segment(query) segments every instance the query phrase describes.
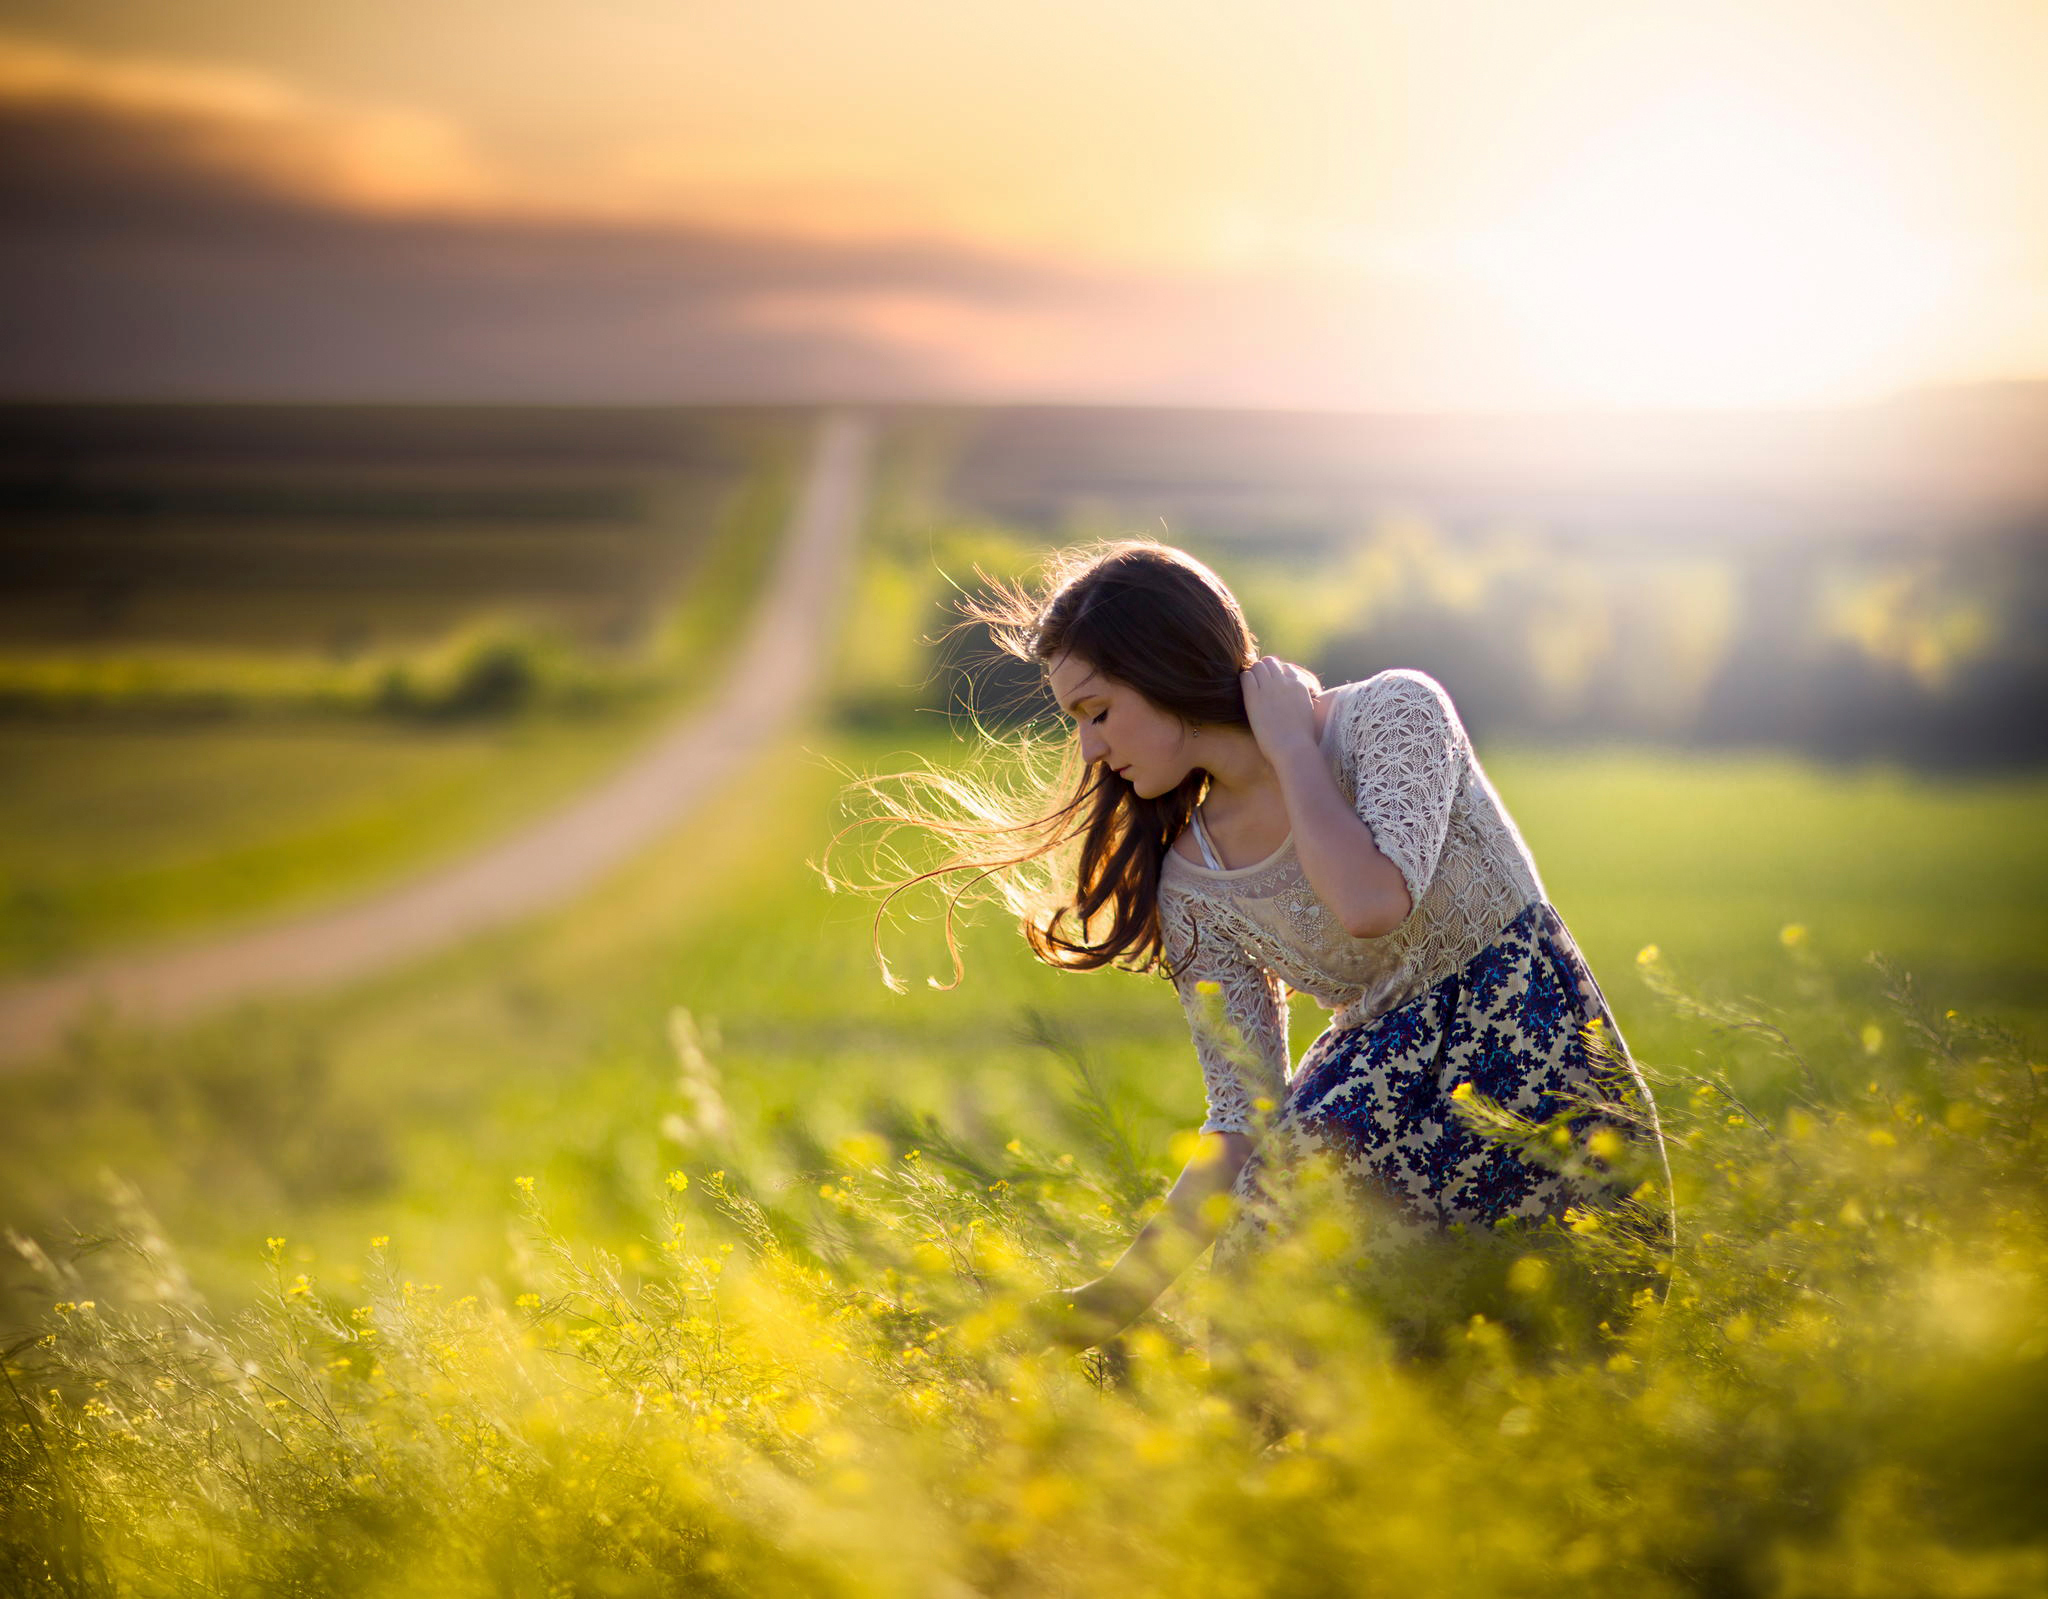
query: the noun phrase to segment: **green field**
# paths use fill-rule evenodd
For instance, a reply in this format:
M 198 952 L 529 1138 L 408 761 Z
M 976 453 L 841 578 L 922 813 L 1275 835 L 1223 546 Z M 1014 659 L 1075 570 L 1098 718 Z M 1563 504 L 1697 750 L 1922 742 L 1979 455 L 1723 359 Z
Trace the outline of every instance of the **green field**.
M 313 1592 L 668 1591 L 679 1581 L 731 1593 L 1100 1592 L 1226 1576 L 1233 1590 L 1361 1560 L 1425 1586 L 1445 1535 L 1462 1551 L 1445 1593 L 1513 1592 L 1529 1563 L 1642 1592 L 2026 1592 L 2048 1555 L 2004 1481 L 2039 1464 L 2040 1373 L 2043 1240 L 2037 1161 L 2013 1163 L 2008 1069 L 1933 1062 L 1855 958 L 1881 946 L 1920 976 L 1929 1004 L 2042 1032 L 2041 780 L 1953 788 L 1896 777 L 1841 778 L 1790 762 L 1491 751 L 1489 764 L 1645 1064 L 1664 1082 L 1688 1253 L 1669 1308 L 1616 1300 L 1591 1237 L 1570 1233 L 1354 1274 L 1335 1219 L 1306 1226 L 1252 1293 L 1221 1305 L 1198 1268 L 1123 1341 L 1124 1368 L 1013 1348 L 1006 1302 L 1101 1272 L 1156 1203 L 1202 1100 L 1178 1005 L 1156 978 L 1040 968 L 1001 925 L 970 930 L 961 988 L 920 986 L 951 971 L 931 924 L 897 924 L 884 942 L 910 993 L 885 991 L 868 954 L 868 901 L 825 894 L 809 867 L 837 822 L 833 764 L 900 770 L 911 740 L 821 732 L 762 761 L 744 786 L 577 906 L 341 997 L 261 1008 L 172 1038 L 92 1033 L 67 1057 L 14 1082 L 0 1152 L 0 1212 L 63 1255 L 67 1222 L 158 1244 L 88 1252 L 75 1279 L 14 1277 L 21 1317 L 56 1340 L 16 1369 L 51 1392 L 22 1424 L 70 1450 L 60 1471 L 19 1431 L 5 1469 L 22 1487 L 10 1548 L 145 1593 L 190 1580 Z M 1642 984 L 1634 952 L 1653 941 L 1681 971 L 1776 1006 L 1825 1089 L 1813 1100 L 1768 1043 L 1677 1016 Z M 162 1318 L 269 1374 L 254 1385 L 151 1339 Z M 93 1197 L 108 1172 L 130 1183 L 152 1221 Z M 1717 1073 L 1763 1128 L 1684 1084 Z M 206 1437 L 241 1436 L 242 1470 L 208 1463 Z M 1075 1061 L 1100 1085 L 1113 1122 L 1091 1113 Z M 1933 1405 L 1950 1419 L 1931 1434 L 1901 1417 Z M 1321 1013 L 1296 999 L 1297 1054 Z M 678 1006 L 694 1020 L 701 1058 L 672 1029 Z M 754 1498 L 771 1461 L 779 1513 Z

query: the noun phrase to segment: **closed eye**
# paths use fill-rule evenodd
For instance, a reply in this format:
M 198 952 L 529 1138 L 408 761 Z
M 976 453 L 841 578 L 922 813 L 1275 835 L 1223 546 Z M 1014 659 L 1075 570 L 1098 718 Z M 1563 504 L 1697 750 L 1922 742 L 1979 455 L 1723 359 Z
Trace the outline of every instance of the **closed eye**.
M 1106 709 L 1091 719 L 1092 723 L 1099 723 L 1104 720 L 1109 713 Z

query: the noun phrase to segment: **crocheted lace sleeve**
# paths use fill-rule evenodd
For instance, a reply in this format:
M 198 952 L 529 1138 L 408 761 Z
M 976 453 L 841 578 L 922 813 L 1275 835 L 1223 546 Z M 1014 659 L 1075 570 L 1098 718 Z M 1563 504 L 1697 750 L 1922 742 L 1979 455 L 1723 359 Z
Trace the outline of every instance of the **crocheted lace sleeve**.
M 1205 1085 L 1208 1112 L 1199 1132 L 1253 1131 L 1256 1100 L 1264 1096 L 1276 1108 L 1284 1095 L 1290 1058 L 1287 1032 L 1286 985 L 1277 975 L 1253 961 L 1207 917 L 1202 918 L 1199 941 L 1195 938 L 1197 907 L 1184 893 L 1161 893 L 1160 910 L 1165 950 L 1172 961 L 1185 964 L 1174 982 L 1186 1016 Z M 1197 985 L 1214 982 L 1220 992 L 1204 994 Z
M 1463 776 L 1463 755 L 1469 746 L 1464 729 L 1446 692 L 1434 679 L 1420 672 L 1397 668 L 1374 676 L 1360 691 L 1360 701 L 1349 730 L 1349 754 L 1355 779 L 1356 807 L 1379 848 L 1400 870 L 1414 905 L 1419 905 L 1436 871 L 1448 831 L 1452 805 Z

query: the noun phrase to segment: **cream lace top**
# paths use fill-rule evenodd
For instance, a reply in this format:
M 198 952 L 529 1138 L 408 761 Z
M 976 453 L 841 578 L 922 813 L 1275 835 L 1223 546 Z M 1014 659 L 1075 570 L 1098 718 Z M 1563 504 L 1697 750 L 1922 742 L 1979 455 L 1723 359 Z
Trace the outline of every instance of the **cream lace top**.
M 1197 817 L 1196 838 L 1210 864 L 1198 865 L 1170 848 L 1160 874 L 1159 905 L 1166 954 L 1177 963 L 1196 951 L 1175 980 L 1205 1081 L 1208 1115 L 1200 1131 L 1250 1131 L 1256 1098 L 1278 1104 L 1293 1073 L 1287 1039 L 1287 991 L 1301 990 L 1332 1011 L 1331 1028 L 1362 1024 L 1413 998 L 1472 959 L 1532 900 L 1547 897 L 1530 852 L 1482 769 L 1446 691 L 1426 673 L 1398 668 L 1335 689 L 1320 743 L 1335 780 L 1407 884 L 1414 909 L 1399 928 L 1380 938 L 1353 937 L 1315 894 L 1295 854 L 1291 833 L 1266 860 L 1236 868 L 1222 868 Z M 1244 1040 L 1242 1072 L 1232 1067 L 1231 1030 Z M 1221 986 L 1217 999 L 1198 992 L 1204 981 Z

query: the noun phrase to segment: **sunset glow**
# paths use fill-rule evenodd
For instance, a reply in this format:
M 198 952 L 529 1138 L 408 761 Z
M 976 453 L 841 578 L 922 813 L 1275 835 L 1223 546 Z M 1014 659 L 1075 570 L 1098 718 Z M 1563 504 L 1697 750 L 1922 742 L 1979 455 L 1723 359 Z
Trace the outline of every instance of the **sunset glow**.
M 1923 384 L 2048 375 L 2048 198 L 2037 169 L 2048 140 L 2048 9 L 2011 4 L 1629 6 L 1606 0 L 1517 9 L 1462 0 L 1437 6 L 1051 4 L 1021 15 L 897 2 L 855 10 L 804 0 L 719 12 L 516 0 L 481 26 L 457 8 L 25 7 L 0 43 L 1 156 L 29 227 L 75 211 L 9 294 L 35 311 L 2 354 L 26 391 L 655 399 L 859 391 L 969 398 L 1464 410 L 1832 403 Z M 277 329 L 240 360 L 204 360 L 213 322 L 238 317 L 253 291 L 276 309 Z M 104 320 L 84 286 L 103 281 L 144 332 L 115 359 L 80 355 Z M 210 250 L 220 270 L 201 279 L 149 264 Z M 400 245 L 390 218 L 428 230 Z

